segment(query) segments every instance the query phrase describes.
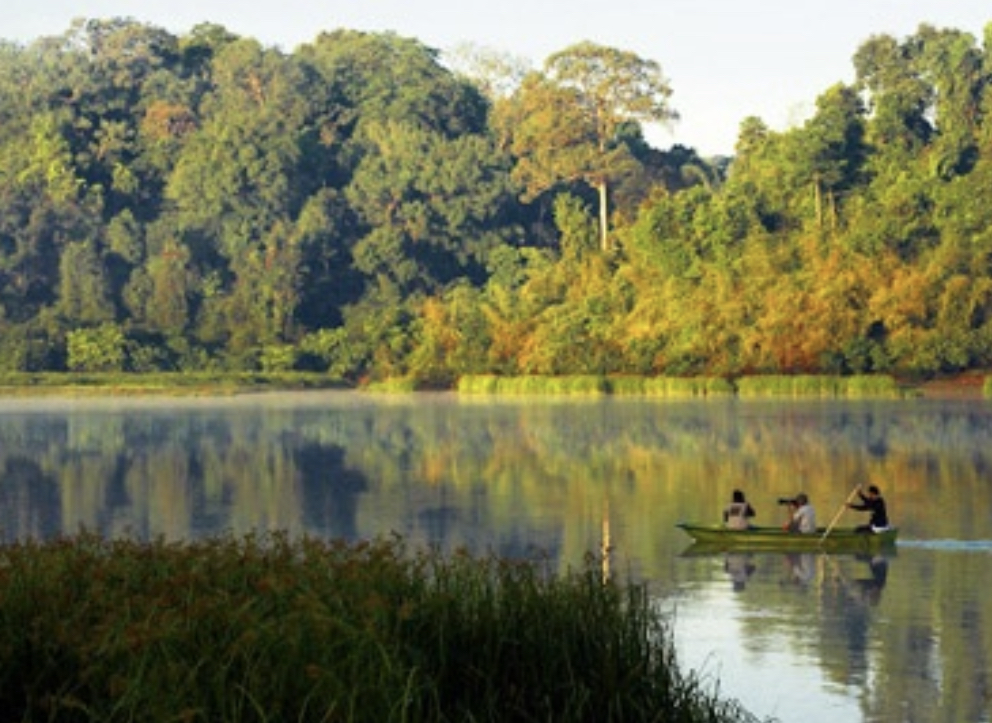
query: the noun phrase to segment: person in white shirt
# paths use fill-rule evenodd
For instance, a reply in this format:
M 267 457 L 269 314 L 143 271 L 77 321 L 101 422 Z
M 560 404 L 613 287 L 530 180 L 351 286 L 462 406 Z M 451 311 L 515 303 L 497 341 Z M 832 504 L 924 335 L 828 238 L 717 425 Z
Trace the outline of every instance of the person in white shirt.
M 739 530 L 747 530 L 750 526 L 749 518 L 754 517 L 755 513 L 754 509 L 746 500 L 744 494 L 741 490 L 734 490 L 732 494 L 732 502 L 724 509 L 723 516 L 723 520 L 726 527 L 730 529 Z
M 808 496 L 804 493 L 799 493 L 795 498 L 795 502 L 794 507 L 788 527 L 790 532 L 797 532 L 803 534 L 811 534 L 816 533 L 817 529 L 816 524 L 815 511 L 813 507 L 809 502 Z

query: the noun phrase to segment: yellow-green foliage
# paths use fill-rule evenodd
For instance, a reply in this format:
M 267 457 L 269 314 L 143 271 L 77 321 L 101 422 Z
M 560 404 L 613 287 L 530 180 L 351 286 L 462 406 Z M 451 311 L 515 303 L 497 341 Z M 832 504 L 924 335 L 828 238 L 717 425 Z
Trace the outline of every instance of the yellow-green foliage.
M 460 393 L 469 394 L 581 396 L 595 396 L 609 393 L 609 385 L 605 377 L 591 375 L 557 376 L 530 375 L 524 376 L 504 377 L 489 375 L 468 375 L 460 378 L 457 389 Z
M 697 397 L 732 396 L 735 392 L 733 385 L 726 379 L 719 377 L 654 377 L 645 379 L 645 393 L 649 396 L 678 397 Z
M 618 396 L 641 396 L 671 398 L 684 398 L 718 396 L 732 396 L 735 392 L 733 385 L 722 377 L 636 377 L 618 376 L 609 378 L 609 387 L 612 394 Z
M 587 375 L 581 376 L 532 376 L 504 377 L 493 375 L 467 375 L 460 378 L 456 389 L 463 394 L 518 395 L 590 395 L 639 396 L 674 398 L 734 395 L 734 386 L 728 381 L 719 377 L 696 377 L 692 378 L 624 376 L 608 377 Z
M 494 375 L 464 375 L 458 379 L 457 386 L 457 392 L 464 394 L 496 394 L 499 384 L 500 377 Z
M 987 376 L 984 381 L 983 388 L 983 392 L 984 396 L 988 397 L 992 397 L 992 376 Z
M 893 397 L 901 394 L 898 385 L 892 377 L 885 375 L 867 375 L 847 377 L 827 375 L 768 375 L 743 377 L 736 381 L 739 397 Z
M 86 535 L 47 543 L 14 544 L 0 548 L 0 711 L 10 721 L 200 721 L 225 722 L 340 721 L 359 723 L 470 721 L 749 721 L 736 703 L 720 701 L 693 676 L 679 673 L 665 622 L 643 587 L 604 582 L 595 559 L 585 569 L 565 576 L 550 575 L 545 564 L 410 551 L 397 542 L 348 543 L 289 539 L 285 536 L 226 538 L 183 544 L 109 541 Z
M 737 381 L 738 392 L 741 397 L 798 396 L 823 396 L 834 397 L 838 395 L 838 378 L 833 376 L 809 375 L 764 375 L 744 377 Z
M 389 378 L 382 380 L 369 382 L 364 388 L 364 391 L 376 393 L 405 394 L 417 391 L 417 381 L 411 378 Z
M 842 378 L 843 394 L 848 397 L 900 397 L 903 393 L 896 380 L 888 375 L 857 375 Z

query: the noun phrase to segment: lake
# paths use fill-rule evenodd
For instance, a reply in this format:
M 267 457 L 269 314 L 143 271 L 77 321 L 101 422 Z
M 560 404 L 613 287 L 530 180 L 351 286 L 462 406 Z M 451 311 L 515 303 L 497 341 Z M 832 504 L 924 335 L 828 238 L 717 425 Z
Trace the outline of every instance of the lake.
M 562 571 L 607 548 L 604 566 L 610 575 L 646 582 L 659 606 L 669 614 L 682 663 L 756 714 L 791 722 L 986 722 L 992 720 L 992 611 L 983 577 L 992 571 L 992 402 L 977 400 L 813 401 L 477 400 L 452 395 L 380 396 L 342 392 L 303 392 L 215 398 L 49 398 L 0 400 L 0 540 L 48 538 L 85 529 L 108 535 L 183 540 L 218 534 L 272 531 L 351 539 L 398 535 L 412 543 L 512 556 L 545 556 Z M 895 554 L 865 558 L 841 555 L 695 555 L 677 521 L 717 521 L 734 488 L 745 490 L 761 524 L 780 524 L 786 512 L 776 500 L 805 490 L 817 508 L 821 524 L 829 523 L 856 483 L 879 485 L 901 534 Z M 863 514 L 847 511 L 840 524 L 862 522 Z

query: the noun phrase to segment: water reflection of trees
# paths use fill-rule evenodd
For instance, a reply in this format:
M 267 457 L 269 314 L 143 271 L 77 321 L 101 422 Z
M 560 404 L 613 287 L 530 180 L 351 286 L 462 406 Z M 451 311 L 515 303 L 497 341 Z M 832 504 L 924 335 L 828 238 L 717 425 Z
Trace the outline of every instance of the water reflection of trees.
M 0 413 L 0 521 L 5 539 L 74 531 L 80 524 L 106 533 L 179 538 L 226 530 L 273 529 L 352 538 L 398 533 L 414 541 L 518 555 L 537 547 L 566 565 L 597 549 L 607 524 L 618 555 L 636 562 L 633 570 L 663 580 L 673 575 L 675 551 L 685 542 L 673 525 L 681 519 L 716 519 L 731 489 L 744 485 L 764 524 L 779 520 L 775 497 L 804 488 L 828 517 L 856 483 L 870 478 L 881 484 L 905 538 L 992 538 L 990 410 L 983 404 L 750 402 L 656 403 L 629 401 L 459 403 L 451 399 L 347 403 L 330 396 L 306 405 L 194 406 L 181 410 L 72 408 L 63 413 Z M 929 559 L 899 570 L 885 582 L 885 606 L 917 624 L 886 629 L 883 650 L 870 651 L 865 640 L 874 615 L 870 591 L 852 578 L 815 587 L 821 609 L 844 606 L 847 614 L 811 619 L 824 669 L 840 685 L 865 685 L 858 675 L 872 655 L 876 694 L 865 693 L 864 708 L 877 720 L 902 719 L 906 704 L 929 710 L 936 698 L 967 720 L 977 720 L 975 690 L 991 690 L 992 611 L 955 589 L 983 578 L 987 557 L 960 555 Z M 809 605 L 808 591 L 783 585 L 772 605 Z
M 133 525 L 137 532 L 185 535 L 216 526 L 293 525 L 350 536 L 372 533 L 362 505 L 373 501 L 385 529 L 409 528 L 409 503 L 423 504 L 423 523 L 440 535 L 469 536 L 454 523 L 455 510 L 472 510 L 463 523 L 477 527 L 481 517 L 499 527 L 529 515 L 596 530 L 607 498 L 615 515 L 664 514 L 667 509 L 689 517 L 714 514 L 707 490 L 686 496 L 687 484 L 722 491 L 744 483 L 767 521 L 777 514 L 772 504 L 776 495 L 806 488 L 825 512 L 841 501 L 852 483 L 871 477 L 883 485 L 903 529 L 941 524 L 960 537 L 977 524 L 968 510 L 989 502 L 988 477 L 992 456 L 985 443 L 990 416 L 984 406 L 973 412 L 880 403 L 837 405 L 722 401 L 711 405 L 626 402 L 462 404 L 395 404 L 238 410 L 200 409 L 184 413 L 134 411 L 0 417 L 0 457 L 25 456 L 58 481 L 65 518 L 120 531 L 116 525 Z M 927 519 L 936 503 L 945 512 L 935 521 Z
M 0 529 L 3 540 L 9 541 L 25 537 L 46 538 L 60 529 L 59 517 L 61 506 L 58 484 L 52 475 L 48 475 L 32 460 L 16 454 L 5 457 L 0 475 Z

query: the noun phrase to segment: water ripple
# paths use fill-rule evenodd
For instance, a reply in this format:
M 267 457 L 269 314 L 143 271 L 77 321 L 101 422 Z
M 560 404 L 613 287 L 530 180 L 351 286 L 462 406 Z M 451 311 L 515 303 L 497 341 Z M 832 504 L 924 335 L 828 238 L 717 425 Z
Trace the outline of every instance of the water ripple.
M 992 540 L 986 539 L 973 540 L 951 539 L 916 540 L 910 539 L 906 540 L 900 539 L 897 545 L 901 548 L 909 548 L 944 551 L 981 552 L 992 552 Z

